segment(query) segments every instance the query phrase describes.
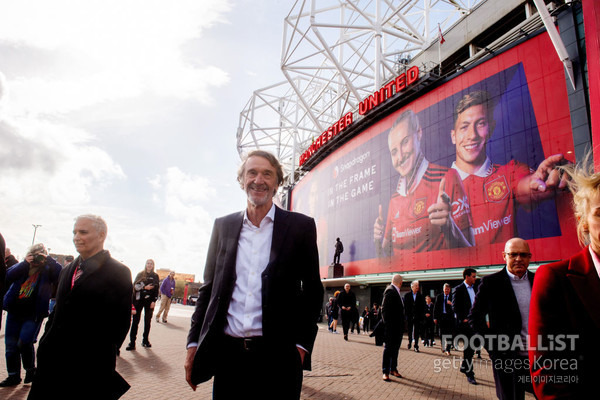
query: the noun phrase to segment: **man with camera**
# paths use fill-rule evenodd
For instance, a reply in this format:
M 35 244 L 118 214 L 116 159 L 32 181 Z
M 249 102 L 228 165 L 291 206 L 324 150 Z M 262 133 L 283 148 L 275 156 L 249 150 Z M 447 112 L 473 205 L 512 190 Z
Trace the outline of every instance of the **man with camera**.
M 0 387 L 15 386 L 21 382 L 21 362 L 26 372 L 24 384 L 32 382 L 35 372 L 35 358 L 34 345 L 43 320 L 48 314 L 49 301 L 52 293 L 52 286 L 58 279 L 62 266 L 48 254 L 43 244 L 36 244 L 30 247 L 24 260 L 8 269 L 6 275 L 6 284 L 8 288 L 3 306 L 8 313 L 6 321 L 5 333 L 6 355 L 8 377 L 0 383 Z

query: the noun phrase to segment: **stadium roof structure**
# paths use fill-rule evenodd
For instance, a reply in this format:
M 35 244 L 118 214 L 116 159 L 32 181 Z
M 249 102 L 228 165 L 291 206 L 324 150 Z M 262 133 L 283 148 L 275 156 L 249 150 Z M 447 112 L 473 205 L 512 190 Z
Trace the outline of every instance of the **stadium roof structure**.
M 288 184 L 293 184 L 304 173 L 298 166 L 299 156 L 311 144 L 313 140 L 346 113 L 356 111 L 360 102 L 406 68 L 414 56 L 440 41 L 442 32 L 473 11 L 483 0 L 297 0 L 283 23 L 283 38 L 281 59 L 282 81 L 255 91 L 241 113 L 237 133 L 237 147 L 240 155 L 256 148 L 272 151 L 283 164 Z M 434 65 L 422 65 L 425 69 L 438 67 Z

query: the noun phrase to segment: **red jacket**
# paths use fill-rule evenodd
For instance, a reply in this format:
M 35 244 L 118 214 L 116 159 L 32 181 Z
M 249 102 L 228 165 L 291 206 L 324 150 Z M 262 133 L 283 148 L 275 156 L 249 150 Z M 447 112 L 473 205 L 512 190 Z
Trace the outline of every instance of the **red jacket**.
M 542 266 L 537 270 L 532 292 L 529 319 L 530 349 L 529 354 L 531 371 L 534 389 L 538 399 L 572 399 L 587 398 L 593 393 L 597 393 L 597 383 L 600 377 L 600 279 L 593 263 L 588 247 L 569 259 Z

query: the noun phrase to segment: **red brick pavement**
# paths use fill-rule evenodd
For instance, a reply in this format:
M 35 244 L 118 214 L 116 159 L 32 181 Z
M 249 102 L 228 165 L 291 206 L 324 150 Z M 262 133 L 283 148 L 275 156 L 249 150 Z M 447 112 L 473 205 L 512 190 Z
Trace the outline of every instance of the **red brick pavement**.
M 460 364 L 460 352 L 450 357 L 442 356 L 438 345 L 434 348 L 421 348 L 421 353 L 409 352 L 404 344 L 399 356 L 400 372 L 404 377 L 400 379 L 392 377 L 392 382 L 382 382 L 380 365 L 383 348 L 375 346 L 374 339 L 364 335 L 350 335 L 348 343 L 343 340 L 343 335 L 329 333 L 324 325 L 320 325 L 313 355 L 313 371 L 305 371 L 302 399 L 328 400 L 407 399 L 455 399 L 468 400 L 496 398 L 491 367 L 485 355 L 483 360 L 475 360 L 475 372 L 479 386 L 468 385 L 465 376 L 458 371 Z M 153 347 L 149 349 L 143 348 L 139 342 L 136 351 L 128 352 L 124 350 L 126 343 L 117 362 L 117 369 L 131 385 L 131 389 L 123 396 L 122 400 L 179 399 L 210 399 L 212 382 L 201 384 L 195 393 L 188 387 L 184 379 L 183 363 L 185 355 L 185 343 L 192 307 L 173 304 L 167 325 L 153 321 L 150 337 Z M 26 399 L 30 385 L 21 384 L 13 388 L 0 388 L 0 399 L 11 400 Z M 0 380 L 6 376 L 5 361 L 0 355 Z M 4 329 L 0 334 L 0 352 L 4 355 Z M 535 398 L 528 394 L 527 399 Z

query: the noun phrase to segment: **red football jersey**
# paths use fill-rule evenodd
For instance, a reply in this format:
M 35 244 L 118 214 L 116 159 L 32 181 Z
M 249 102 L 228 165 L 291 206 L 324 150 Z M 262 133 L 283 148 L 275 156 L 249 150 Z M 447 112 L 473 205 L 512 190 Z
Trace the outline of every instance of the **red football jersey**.
M 459 229 L 463 230 L 472 226 L 469 204 L 462 183 L 458 174 L 455 170 L 430 163 L 422 178 L 413 191 L 404 196 L 396 192 L 390 199 L 384 241 L 391 242 L 393 249 L 403 250 L 412 249 L 416 252 L 438 250 L 448 248 L 440 227 L 431 224 L 426 210 L 433 204 L 437 203 L 440 183 L 445 177 L 445 193 L 449 196 L 452 206 L 452 216 Z
M 466 190 L 469 200 L 473 221 L 476 245 L 494 243 L 504 243 L 516 235 L 515 228 L 515 197 L 517 185 L 521 179 L 531 173 L 527 165 L 512 160 L 508 164 L 501 166 L 495 163 L 491 166 L 488 176 L 484 177 L 470 175 L 462 181 Z

